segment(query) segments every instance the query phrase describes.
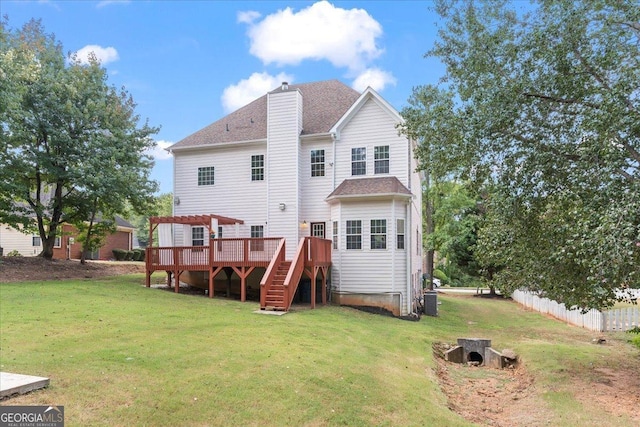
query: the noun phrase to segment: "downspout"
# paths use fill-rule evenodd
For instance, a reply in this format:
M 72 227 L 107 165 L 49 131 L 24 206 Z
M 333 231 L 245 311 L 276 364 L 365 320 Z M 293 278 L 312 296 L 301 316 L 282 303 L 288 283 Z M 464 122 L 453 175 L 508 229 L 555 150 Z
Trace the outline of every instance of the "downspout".
M 411 205 L 412 200 L 411 198 L 407 201 L 406 208 L 407 225 L 406 232 L 408 236 L 408 245 L 406 255 L 406 271 L 407 293 L 407 299 L 406 304 L 408 316 L 412 313 L 412 263 L 413 256 L 412 253 L 412 234 L 413 234 Z M 407 156 L 408 188 L 411 193 L 412 191 L 412 177 L 411 162 L 412 158 L 411 141 L 408 137 L 407 140 Z
M 335 190 L 336 186 L 336 144 L 337 136 L 336 132 L 331 134 L 332 140 L 332 151 L 333 151 L 332 155 L 333 159 L 332 160 L 333 164 L 332 169 L 332 191 Z
M 411 199 L 407 202 L 406 206 L 407 226 L 406 233 L 408 237 L 408 243 L 406 255 L 406 267 L 407 297 L 406 299 L 407 315 L 410 315 L 412 312 L 412 292 L 412 281 L 411 283 L 412 275 L 412 257 L 413 259 L 412 250 L 412 234 L 413 234 L 412 230 Z

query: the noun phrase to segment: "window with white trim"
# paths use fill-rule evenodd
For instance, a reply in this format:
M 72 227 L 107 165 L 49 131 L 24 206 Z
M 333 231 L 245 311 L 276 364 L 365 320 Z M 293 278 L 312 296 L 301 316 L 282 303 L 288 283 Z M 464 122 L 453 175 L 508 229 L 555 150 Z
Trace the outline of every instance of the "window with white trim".
M 358 249 L 362 249 L 362 220 L 346 220 L 346 250 Z
M 311 236 L 316 237 L 318 237 L 324 239 L 326 235 L 325 232 L 325 223 L 311 223 Z
M 42 245 L 41 239 L 40 236 L 32 236 L 32 246 L 34 247 L 38 247 Z
M 332 235 L 333 249 L 338 249 L 338 221 L 333 221 L 332 230 Z
M 204 227 L 192 227 L 191 230 L 191 242 L 192 246 L 204 246 Z
M 374 147 L 374 174 L 389 174 L 389 146 L 387 145 L 385 146 L 378 146 Z
M 264 155 L 251 155 L 251 181 L 264 181 Z
M 251 238 L 258 238 L 262 239 L 264 236 L 264 226 L 260 225 L 251 225 Z M 251 241 L 250 248 L 251 251 L 264 251 L 264 240 L 257 240 L 255 241 Z
M 62 245 L 61 238 L 60 236 L 56 236 L 54 240 L 54 248 L 61 248 Z
M 198 167 L 198 186 L 214 185 L 214 169 L 213 165 L 208 167 Z
M 405 248 L 405 220 L 400 218 L 398 218 L 396 224 L 396 248 L 399 250 L 404 250 Z
M 370 223 L 370 239 L 371 249 L 386 249 L 386 219 L 373 219 Z
M 352 176 L 359 175 L 366 175 L 366 147 L 361 147 L 359 148 L 352 148 L 351 152 L 352 170 Z
M 320 177 L 325 176 L 325 150 L 311 150 L 310 155 L 311 177 Z

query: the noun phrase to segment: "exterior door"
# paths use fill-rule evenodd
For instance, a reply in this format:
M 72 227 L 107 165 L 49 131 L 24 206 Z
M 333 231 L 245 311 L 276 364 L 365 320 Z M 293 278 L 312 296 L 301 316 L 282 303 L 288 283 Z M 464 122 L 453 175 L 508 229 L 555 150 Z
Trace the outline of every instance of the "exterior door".
M 312 221 L 311 226 L 311 236 L 314 237 L 318 237 L 324 239 L 325 239 L 325 223 L 323 222 L 313 223 Z

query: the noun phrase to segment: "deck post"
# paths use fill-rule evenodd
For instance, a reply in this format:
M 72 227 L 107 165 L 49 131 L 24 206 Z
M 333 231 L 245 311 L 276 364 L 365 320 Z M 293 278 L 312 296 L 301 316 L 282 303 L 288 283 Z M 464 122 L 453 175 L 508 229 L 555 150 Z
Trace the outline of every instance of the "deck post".
M 314 266 L 313 268 L 313 272 L 311 282 L 311 308 L 314 309 L 316 304 L 316 281 L 317 277 L 318 267 Z
M 322 304 L 325 305 L 327 304 L 327 278 L 328 268 L 324 267 L 321 268 L 322 274 L 322 295 L 321 300 L 322 298 Z
M 233 270 L 237 273 L 241 280 L 241 302 L 245 302 L 246 300 L 246 279 L 251 272 L 256 268 L 254 267 L 235 267 L 234 265 Z
M 223 270 L 223 267 L 219 266 L 209 271 L 209 297 L 213 299 L 214 293 L 214 281 L 219 272 Z

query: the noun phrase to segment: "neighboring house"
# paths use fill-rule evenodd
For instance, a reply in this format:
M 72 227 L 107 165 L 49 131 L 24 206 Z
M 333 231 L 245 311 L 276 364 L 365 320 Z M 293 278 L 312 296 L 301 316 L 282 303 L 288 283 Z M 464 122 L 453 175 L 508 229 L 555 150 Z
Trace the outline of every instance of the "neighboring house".
M 41 238 L 36 234 L 27 234 L 3 224 L 0 227 L 0 246 L 5 256 L 14 249 L 24 256 L 36 256 L 42 252 Z M 87 259 L 102 260 L 108 260 L 113 259 L 112 249 L 119 249 L 132 250 L 133 244 L 135 227 L 124 219 L 116 216 L 116 232 L 106 237 L 105 242 L 96 252 L 87 255 Z M 77 229 L 69 224 L 63 224 L 61 232 L 54 245 L 53 259 L 80 259 L 82 254 L 82 246 L 77 238 Z
M 170 150 L 174 156 L 174 216 L 215 214 L 240 219 L 243 224 L 221 225 L 216 237 L 282 237 L 286 239 L 286 258 L 293 259 L 300 237 L 315 236 L 333 241 L 330 280 L 331 299 L 334 303 L 385 310 L 397 316 L 408 315 L 415 311 L 415 297 L 421 292 L 422 260 L 422 220 L 421 181 L 414 155 L 415 144 L 398 133 L 397 124 L 403 120 L 396 110 L 370 87 L 361 94 L 336 80 L 291 85 L 287 83 L 173 145 Z M 203 227 L 174 227 L 174 245 L 209 245 Z

